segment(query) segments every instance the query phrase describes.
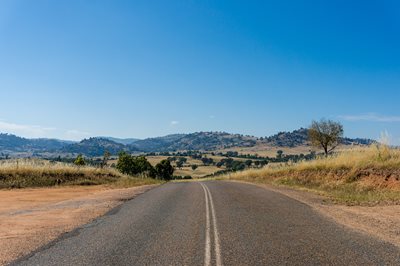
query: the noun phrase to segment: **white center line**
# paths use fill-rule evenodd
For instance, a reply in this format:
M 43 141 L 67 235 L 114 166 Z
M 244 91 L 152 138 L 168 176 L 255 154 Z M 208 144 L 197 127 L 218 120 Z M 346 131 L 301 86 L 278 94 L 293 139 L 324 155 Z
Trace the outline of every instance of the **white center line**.
M 210 219 L 208 202 L 210 202 L 212 219 L 214 230 L 214 245 L 216 260 L 216 265 L 218 266 L 222 266 L 222 262 L 220 248 L 220 244 L 219 235 L 218 231 L 217 224 L 216 214 L 212 197 L 212 195 L 209 189 L 205 184 L 201 183 L 200 183 L 205 193 L 206 207 L 206 235 L 205 258 L 205 266 L 209 266 L 211 262 L 210 237 Z
M 214 229 L 214 237 L 215 247 L 216 261 L 216 265 L 218 266 L 222 266 L 221 254 L 220 249 L 220 243 L 218 230 L 217 226 L 217 222 L 215 210 L 211 192 L 210 192 L 209 188 L 205 185 L 204 185 L 208 193 L 210 200 L 212 214 Z
M 205 255 L 204 264 L 205 266 L 209 266 L 211 263 L 211 250 L 210 231 L 210 221 L 209 206 L 207 192 L 203 184 L 201 183 L 200 183 L 202 186 L 205 193 L 206 212 L 206 231 L 205 250 Z

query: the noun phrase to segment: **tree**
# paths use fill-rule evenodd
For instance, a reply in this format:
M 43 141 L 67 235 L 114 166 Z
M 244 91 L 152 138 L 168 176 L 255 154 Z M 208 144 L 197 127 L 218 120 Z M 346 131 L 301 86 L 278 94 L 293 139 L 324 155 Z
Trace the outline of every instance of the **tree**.
M 250 167 L 252 165 L 253 161 L 251 160 L 246 160 L 245 163 L 247 167 Z
M 231 169 L 234 171 L 240 171 L 245 169 L 246 168 L 246 164 L 244 162 L 238 161 L 233 161 Z
M 283 155 L 283 151 L 282 150 L 278 150 L 277 153 L 277 157 L 276 155 L 277 159 L 282 159 Z
M 176 162 L 176 168 L 177 166 L 180 170 L 182 168 L 183 164 L 183 162 L 179 160 L 179 161 Z
M 194 171 L 199 167 L 195 164 L 191 165 L 192 170 Z
M 214 160 L 211 158 L 204 157 L 204 158 L 201 159 L 201 160 L 205 166 L 209 165 L 214 163 Z
M 310 141 L 311 141 L 312 145 L 316 147 L 323 148 L 325 155 L 326 156 L 336 148 L 340 143 L 343 136 L 344 129 L 341 123 L 330 120 L 321 119 L 320 121 L 313 121 L 310 127 L 308 132 Z
M 110 157 L 111 157 L 111 153 L 106 150 L 104 153 L 102 162 L 101 163 L 101 168 L 102 168 L 107 165 L 107 163 Z
M 268 165 L 268 160 L 261 160 L 259 163 L 260 167 L 265 167 L 263 166 Z
M 82 155 L 83 154 L 79 154 L 74 161 L 74 164 L 78 166 L 83 166 L 85 165 L 85 161 Z
M 120 152 L 116 166 L 117 169 L 124 174 L 129 174 L 127 175 L 133 174 L 133 165 L 132 156 L 125 152 Z
M 159 179 L 167 180 L 171 180 L 173 176 L 174 169 L 171 165 L 169 160 L 163 160 L 155 166 L 155 170 L 156 174 Z
M 143 174 L 151 177 L 155 177 L 155 171 L 151 164 L 150 164 L 144 156 L 134 157 L 125 152 L 121 152 L 119 155 L 118 161 L 116 167 L 119 171 L 125 174 L 129 175 L 133 175 Z

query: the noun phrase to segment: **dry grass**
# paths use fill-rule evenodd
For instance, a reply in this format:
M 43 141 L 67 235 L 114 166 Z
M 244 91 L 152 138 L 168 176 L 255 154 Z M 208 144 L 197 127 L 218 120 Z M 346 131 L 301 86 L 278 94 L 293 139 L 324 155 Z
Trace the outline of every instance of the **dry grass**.
M 214 174 L 216 172 L 221 170 L 222 169 L 215 166 L 210 165 L 210 166 L 199 165 L 197 169 L 193 170 L 192 169 L 191 167 L 182 167 L 181 169 L 177 169 L 174 171 L 174 175 L 177 176 L 190 176 L 195 179 Z
M 20 159 L 16 160 L 6 160 L 0 161 L 0 188 L 15 188 L 38 187 L 46 187 L 58 185 L 101 185 L 108 184 L 119 187 L 127 187 L 145 184 L 151 184 L 157 182 L 146 178 L 140 178 L 130 177 L 122 174 L 116 170 L 111 168 L 106 168 L 102 169 L 88 166 L 79 167 L 71 164 L 59 163 L 53 163 L 49 161 L 36 159 Z
M 360 204 L 364 203 L 375 204 L 383 202 L 400 203 L 400 150 L 382 145 L 365 148 L 358 148 L 340 152 L 332 157 L 324 158 L 320 158 L 314 161 L 302 162 L 295 164 L 281 164 L 269 166 L 262 169 L 239 172 L 226 175 L 222 178 L 229 179 L 242 180 L 265 183 L 269 183 L 307 189 L 329 196 L 336 201 L 351 204 Z
M 240 154 L 247 154 L 256 155 L 264 157 L 275 157 L 278 150 L 282 150 L 286 155 L 297 155 L 302 153 L 307 154 L 311 152 L 311 151 L 315 151 L 320 152 L 313 147 L 305 145 L 301 146 L 293 147 L 279 147 L 268 145 L 257 145 L 253 147 L 239 147 L 227 149 L 219 150 L 216 152 L 222 152 L 224 153 L 228 151 L 236 151 Z M 341 145 L 336 149 L 341 151 L 346 150 L 352 149 L 352 146 L 346 145 Z

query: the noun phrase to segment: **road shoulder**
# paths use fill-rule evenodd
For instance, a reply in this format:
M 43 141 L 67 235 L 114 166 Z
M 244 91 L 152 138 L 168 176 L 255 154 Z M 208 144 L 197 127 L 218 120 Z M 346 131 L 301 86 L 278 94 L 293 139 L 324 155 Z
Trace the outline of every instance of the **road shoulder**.
M 57 238 L 61 235 L 90 222 L 126 201 L 131 199 L 157 186 L 158 185 L 150 185 L 137 187 L 118 189 L 112 189 L 105 187 L 98 186 L 94 187 L 67 187 L 12 190 L 0 190 L 0 196 L 3 200 L 0 204 L 0 252 L 0 265 L 4 265 L 18 258 L 26 255 Z

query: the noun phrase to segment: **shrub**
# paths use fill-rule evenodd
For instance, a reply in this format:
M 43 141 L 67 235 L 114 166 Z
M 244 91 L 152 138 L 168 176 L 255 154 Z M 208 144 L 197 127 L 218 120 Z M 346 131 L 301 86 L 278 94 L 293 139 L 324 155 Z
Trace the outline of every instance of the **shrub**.
M 82 154 L 78 155 L 74 162 L 75 165 L 80 166 L 84 166 L 86 164 L 84 159 L 82 155 L 80 155 Z

